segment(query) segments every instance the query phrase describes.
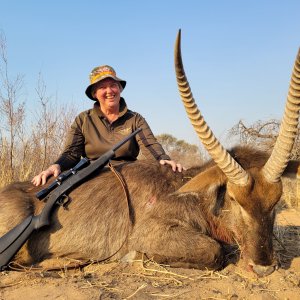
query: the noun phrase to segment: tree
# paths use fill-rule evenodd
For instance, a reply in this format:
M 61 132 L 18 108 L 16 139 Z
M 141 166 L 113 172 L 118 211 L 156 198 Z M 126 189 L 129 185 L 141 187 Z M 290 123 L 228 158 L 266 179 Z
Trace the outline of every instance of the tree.
M 231 137 L 234 136 L 238 137 L 241 144 L 249 144 L 257 147 L 263 150 L 268 151 L 273 148 L 277 138 L 280 126 L 280 122 L 275 119 L 271 119 L 267 121 L 262 121 L 260 120 L 249 126 L 246 126 L 242 120 L 241 120 L 235 125 L 230 129 L 229 134 Z M 299 147 L 300 143 L 299 134 L 299 128 L 298 133 L 295 142 L 291 157 L 291 159 L 300 159 L 300 151 Z
M 0 78 L 1 82 L 0 89 L 0 106 L 1 124 L 0 122 L 1 130 L 1 154 L 5 153 L 6 158 L 2 156 L 2 162 L 1 160 L 2 170 L 10 182 L 14 179 L 14 170 L 16 159 L 17 143 L 23 129 L 25 114 L 25 102 L 18 101 L 23 87 L 23 75 L 17 75 L 14 79 L 9 76 L 6 39 L 5 36 L 1 31 L 0 36 Z
M 196 145 L 190 144 L 183 140 L 179 140 L 173 136 L 169 134 L 163 134 L 156 136 L 157 139 L 163 147 L 167 154 L 174 160 L 181 163 L 184 167 L 189 168 L 193 166 L 199 165 L 203 162 L 204 158 L 203 154 L 200 151 L 199 147 Z
M 13 181 L 22 181 L 30 179 L 54 161 L 62 150 L 68 129 L 76 114 L 76 109 L 71 105 L 56 105 L 46 93 L 46 86 L 42 78 L 41 74 L 39 74 L 36 91 L 39 105 L 37 110 L 31 118 L 32 126 L 29 126 L 29 122 L 25 117 L 25 102 L 21 100 L 23 85 L 23 76 L 19 75 L 12 79 L 9 73 L 6 40 L 2 32 L 0 35 L 0 139 L 0 186 L 3 186 Z
M 77 112 L 74 107 L 66 104 L 62 105 L 56 103 L 60 101 L 53 101 L 50 96 L 47 95 L 46 90 L 46 85 L 41 74 L 39 74 L 36 92 L 37 93 L 39 106 L 37 111 L 35 114 L 36 118 L 34 123 L 32 126 L 32 140 L 34 140 L 35 150 L 36 155 L 40 157 L 41 160 L 35 168 L 37 173 L 52 164 L 62 150 L 67 133 L 71 123 L 73 120 Z

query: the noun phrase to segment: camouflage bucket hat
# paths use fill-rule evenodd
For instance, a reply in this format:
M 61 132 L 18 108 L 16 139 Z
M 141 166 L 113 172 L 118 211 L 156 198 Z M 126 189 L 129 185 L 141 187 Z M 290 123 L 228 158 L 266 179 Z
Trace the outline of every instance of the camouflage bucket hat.
M 85 92 L 88 97 L 92 100 L 97 100 L 92 95 L 92 89 L 95 84 L 106 78 L 111 78 L 117 81 L 121 84 L 122 88 L 124 89 L 126 85 L 126 81 L 123 80 L 117 77 L 116 74 L 115 70 L 111 67 L 107 65 L 103 65 L 105 66 L 99 66 L 94 68 L 90 74 L 89 79 L 90 77 L 90 84 L 87 88 Z

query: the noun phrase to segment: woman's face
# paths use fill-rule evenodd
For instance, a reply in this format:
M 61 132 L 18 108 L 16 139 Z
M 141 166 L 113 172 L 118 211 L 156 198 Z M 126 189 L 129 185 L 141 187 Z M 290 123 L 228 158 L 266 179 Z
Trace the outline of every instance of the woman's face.
M 94 88 L 93 94 L 100 104 L 102 109 L 108 109 L 117 108 L 119 107 L 120 97 L 121 90 L 118 82 L 111 78 L 106 78 L 98 83 Z

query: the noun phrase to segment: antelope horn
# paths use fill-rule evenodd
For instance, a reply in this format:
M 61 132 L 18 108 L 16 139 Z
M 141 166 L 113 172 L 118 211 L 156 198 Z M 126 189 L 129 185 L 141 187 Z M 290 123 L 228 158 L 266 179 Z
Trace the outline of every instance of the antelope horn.
M 175 48 L 175 67 L 177 82 L 181 98 L 188 116 L 199 138 L 212 158 L 227 177 L 230 182 L 237 185 L 246 185 L 248 181 L 249 177 L 248 173 L 237 163 L 220 143 L 214 135 L 204 119 L 195 102 L 188 82 L 185 73 L 183 66 L 181 52 L 181 30 L 179 30 L 176 41 Z
M 287 98 L 286 105 L 278 136 L 270 157 L 265 165 L 262 170 L 265 177 L 269 182 L 278 182 L 286 167 L 288 163 L 297 133 L 300 105 L 300 48 L 299 48 L 291 78 L 289 90 Z

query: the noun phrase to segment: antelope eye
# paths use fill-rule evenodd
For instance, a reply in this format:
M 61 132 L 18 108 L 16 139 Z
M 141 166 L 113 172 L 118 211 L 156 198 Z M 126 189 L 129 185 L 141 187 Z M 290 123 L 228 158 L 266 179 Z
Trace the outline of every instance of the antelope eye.
M 233 193 L 227 192 L 227 194 L 229 198 L 231 201 L 235 201 L 235 197 L 234 197 Z

